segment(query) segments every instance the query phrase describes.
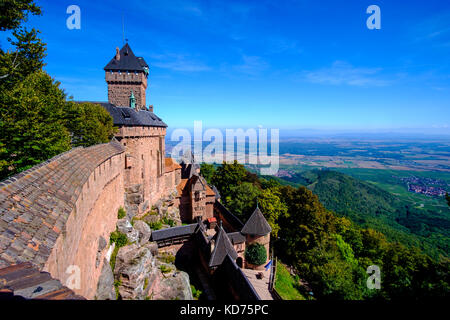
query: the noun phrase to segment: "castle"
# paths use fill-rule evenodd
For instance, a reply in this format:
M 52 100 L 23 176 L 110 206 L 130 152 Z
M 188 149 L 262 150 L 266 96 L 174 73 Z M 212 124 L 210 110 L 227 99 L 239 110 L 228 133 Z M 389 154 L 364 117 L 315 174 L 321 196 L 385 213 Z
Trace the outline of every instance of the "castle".
M 164 200 L 179 209 L 180 220 L 186 225 L 153 231 L 151 240 L 157 243 L 159 248 L 181 245 L 187 242 L 194 243 L 195 253 L 207 273 L 214 278 L 216 274 L 236 298 L 261 299 L 243 270 L 263 270 L 270 259 L 269 245 L 271 228 L 257 207 L 245 225 L 222 205 L 217 188 L 209 185 L 200 174 L 200 169 L 192 155 L 186 155 L 179 165 L 173 158 L 165 158 L 165 138 L 167 125 L 146 104 L 146 95 L 149 67 L 143 58 L 136 57 L 127 42 L 105 67 L 105 77 L 108 87 L 108 102 L 97 102 L 109 112 L 118 131 L 111 142 L 86 148 L 75 148 L 0 183 L 0 277 L 22 270 L 33 270 L 36 275 L 40 272 L 47 272 L 52 278 L 65 282 L 68 276 L 68 270 L 74 266 L 80 269 L 80 286 L 73 289 L 72 297 L 94 298 L 101 271 L 110 253 L 107 240 L 116 227 L 118 210 L 123 206 L 128 219 L 145 215 L 159 201 Z M 246 248 L 255 243 L 263 244 L 266 252 L 266 262 L 254 266 L 245 259 Z M 27 289 L 15 286 L 16 290 L 27 292 L 38 285 L 29 283 Z M 15 268 L 24 263 L 28 263 L 25 269 Z

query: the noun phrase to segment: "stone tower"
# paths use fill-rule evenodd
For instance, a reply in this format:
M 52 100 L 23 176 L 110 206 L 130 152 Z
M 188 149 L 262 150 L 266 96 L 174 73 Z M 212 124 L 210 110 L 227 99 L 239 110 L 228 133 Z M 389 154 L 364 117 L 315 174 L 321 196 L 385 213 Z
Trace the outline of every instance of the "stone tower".
M 105 73 L 105 79 L 108 85 L 108 102 L 116 106 L 123 107 L 132 107 L 131 102 L 136 101 L 134 103 L 136 110 L 146 110 L 146 96 L 147 80 L 149 72 L 149 68 L 143 57 L 136 57 L 127 42 L 120 51 L 117 47 L 116 50 L 116 54 L 108 64 L 104 67 Z
M 253 265 L 245 261 L 246 268 L 260 270 L 264 269 L 264 265 L 269 262 L 270 234 L 272 230 L 270 226 L 267 221 L 258 207 L 257 207 L 244 226 L 241 231 L 241 234 L 245 235 L 246 239 L 246 247 L 256 243 L 260 244 L 264 246 L 266 250 L 266 255 L 267 257 L 265 262 L 259 266 Z

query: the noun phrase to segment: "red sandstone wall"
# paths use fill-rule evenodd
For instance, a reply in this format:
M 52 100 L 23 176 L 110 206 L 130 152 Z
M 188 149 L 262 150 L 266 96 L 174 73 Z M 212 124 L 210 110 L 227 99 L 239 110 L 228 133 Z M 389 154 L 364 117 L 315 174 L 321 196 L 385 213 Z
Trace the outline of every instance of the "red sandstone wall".
M 68 267 L 73 265 L 79 267 L 80 273 L 80 287 L 72 289 L 77 293 L 89 299 L 94 298 L 104 259 L 108 246 L 102 251 L 99 259 L 100 263 L 96 265 L 99 240 L 101 235 L 109 244 L 109 234 L 115 230 L 118 209 L 124 205 L 123 165 L 124 161 L 124 154 L 119 154 L 107 160 L 98 166 L 91 174 L 87 182 L 83 186 L 82 191 L 78 198 L 74 209 L 67 220 L 65 232 L 59 236 L 44 267 L 44 271 L 48 271 L 53 277 L 59 279 L 64 285 L 71 275 L 67 273 Z
M 121 127 L 116 137 L 126 149 L 127 159 L 128 166 L 125 170 L 124 183 L 124 187 L 130 187 L 138 184 L 142 184 L 142 188 L 143 202 L 149 201 L 149 207 L 161 198 L 167 195 L 168 189 L 173 189 L 175 186 L 168 188 L 166 184 L 164 156 L 165 158 L 165 139 L 166 129 L 161 127 Z
M 105 72 L 105 79 L 108 84 L 108 101 L 113 104 L 117 106 L 129 106 L 129 99 L 131 91 L 133 90 L 136 101 L 136 105 L 137 109 L 142 109 L 146 104 L 146 97 L 147 79 L 143 73 L 125 72 L 120 73 L 116 72 Z

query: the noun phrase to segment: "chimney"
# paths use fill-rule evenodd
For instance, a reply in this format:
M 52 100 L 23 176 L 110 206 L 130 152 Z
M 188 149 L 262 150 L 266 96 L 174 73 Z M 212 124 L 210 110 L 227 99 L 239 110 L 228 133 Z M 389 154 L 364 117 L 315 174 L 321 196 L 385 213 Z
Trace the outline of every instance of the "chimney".
M 118 47 L 116 47 L 116 54 L 115 58 L 118 62 L 120 59 L 120 51 Z

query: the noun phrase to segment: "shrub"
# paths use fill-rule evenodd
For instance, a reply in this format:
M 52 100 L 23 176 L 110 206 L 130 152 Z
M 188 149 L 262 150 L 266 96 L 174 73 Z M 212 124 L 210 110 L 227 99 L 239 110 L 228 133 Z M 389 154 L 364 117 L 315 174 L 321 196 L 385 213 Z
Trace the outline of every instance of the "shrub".
M 116 260 L 117 253 L 118 255 L 119 248 L 120 247 L 116 246 L 113 251 L 110 258 L 110 265 L 113 272 L 114 272 Z
M 191 284 L 191 290 L 193 297 L 195 300 L 199 300 L 199 299 L 203 292 L 200 290 L 195 288 L 195 286 Z
M 176 223 L 175 222 L 175 221 L 169 218 L 165 217 L 162 219 L 162 223 L 171 226 L 169 227 L 174 227 Z
M 176 257 L 170 253 L 165 253 L 164 251 L 158 258 L 162 261 L 169 264 L 172 263 L 173 265 L 174 261 L 175 263 Z
M 267 259 L 267 255 L 266 250 L 264 246 L 258 243 L 254 243 L 249 246 L 245 251 L 245 259 L 246 259 L 248 263 L 255 265 L 260 265 L 265 263 Z
M 115 243 L 115 247 L 111 255 L 110 259 L 110 263 L 113 273 L 115 267 L 116 257 L 120 247 L 121 247 L 125 246 L 128 242 L 127 236 L 117 230 L 113 232 L 112 232 L 110 236 L 110 244 Z
M 116 299 L 118 300 L 120 299 L 119 286 L 121 285 L 121 281 L 119 280 L 115 280 L 114 282 L 114 286 L 116 295 Z
M 127 244 L 128 240 L 126 235 L 117 230 L 113 232 L 112 232 L 110 236 L 110 244 L 115 243 L 118 248 L 125 246 Z
M 152 230 L 158 230 L 162 228 L 162 222 L 160 221 L 156 221 L 158 222 L 147 222 L 147 223 Z
M 168 273 L 172 271 L 172 268 L 169 267 L 165 265 L 162 265 L 159 267 L 161 272 L 165 274 L 166 273 Z
M 120 207 L 118 211 L 118 219 L 121 219 L 125 217 L 126 216 L 126 212 L 123 207 Z

